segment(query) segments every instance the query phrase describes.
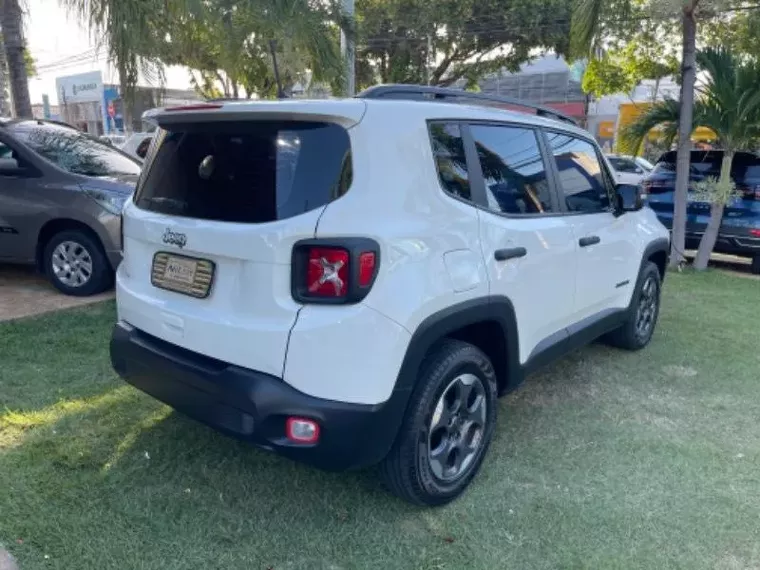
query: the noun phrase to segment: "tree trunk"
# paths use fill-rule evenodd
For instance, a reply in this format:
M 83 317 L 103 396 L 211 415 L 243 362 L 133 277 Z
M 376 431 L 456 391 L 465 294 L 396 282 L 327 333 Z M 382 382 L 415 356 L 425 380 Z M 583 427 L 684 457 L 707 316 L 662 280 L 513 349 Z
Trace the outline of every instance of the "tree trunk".
M 6 57 L 4 49 L 0 48 L 0 116 L 11 116 L 12 112 L 10 102 L 8 88 L 8 73 Z
M 129 87 L 127 79 L 128 74 L 124 63 L 120 60 L 117 65 L 120 83 L 120 92 L 122 103 L 122 111 L 123 129 L 126 135 L 131 135 L 134 129 L 133 118 L 134 94 L 134 89 Z
M 696 34 L 697 24 L 694 12 L 699 0 L 690 0 L 683 10 L 683 46 L 681 100 L 679 126 L 679 139 L 677 155 L 676 182 L 674 197 L 674 216 L 673 214 L 670 266 L 675 268 L 684 261 L 686 219 L 687 211 L 691 142 L 691 135 L 693 127 L 694 90 L 696 75 Z
M 0 23 L 2 27 L 4 48 L 8 66 L 10 89 L 13 106 L 13 113 L 16 118 L 32 118 L 32 111 L 28 86 L 28 80 L 24 52 L 22 12 L 18 0 L 3 0 L 0 15 Z
M 720 199 L 717 197 L 712 202 L 709 222 L 700 242 L 696 258 L 694 264 L 695 269 L 702 270 L 707 269 L 708 263 L 716 242 L 721 225 L 726 202 L 721 195 Z M 724 185 L 730 184 L 731 168 L 735 151 L 726 148 L 722 161 L 720 177 L 720 185 L 724 187 Z

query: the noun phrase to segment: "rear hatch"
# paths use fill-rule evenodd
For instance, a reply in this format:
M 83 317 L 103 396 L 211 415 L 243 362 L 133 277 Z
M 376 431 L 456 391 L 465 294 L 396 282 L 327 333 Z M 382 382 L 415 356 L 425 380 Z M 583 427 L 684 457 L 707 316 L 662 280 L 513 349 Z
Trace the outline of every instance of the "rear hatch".
M 347 129 L 361 118 L 361 102 L 319 113 L 305 103 L 252 104 L 195 111 L 167 112 L 159 116 L 159 128 L 133 201 L 124 212 L 124 261 L 119 272 L 118 302 L 120 318 L 148 333 L 185 348 L 230 363 L 276 375 L 281 375 L 289 336 L 300 307 L 291 297 L 291 254 L 295 242 L 314 237 L 316 226 L 323 209 L 346 190 L 351 181 L 342 173 L 350 172 L 350 143 Z
M 745 225 L 760 214 L 760 159 L 750 153 L 739 152 L 735 156 L 732 166 L 732 178 L 736 184 L 741 196 L 730 201 L 725 210 L 723 226 Z M 693 193 L 693 184 L 711 177 L 719 178 L 723 155 L 722 151 L 692 151 L 691 155 L 689 188 L 690 192 L 687 212 L 690 232 L 703 232 L 710 217 L 710 203 L 705 201 L 696 199 Z M 676 151 L 669 151 L 660 158 L 651 174 L 643 181 L 642 185 L 649 205 L 669 226 L 672 219 L 676 173 Z

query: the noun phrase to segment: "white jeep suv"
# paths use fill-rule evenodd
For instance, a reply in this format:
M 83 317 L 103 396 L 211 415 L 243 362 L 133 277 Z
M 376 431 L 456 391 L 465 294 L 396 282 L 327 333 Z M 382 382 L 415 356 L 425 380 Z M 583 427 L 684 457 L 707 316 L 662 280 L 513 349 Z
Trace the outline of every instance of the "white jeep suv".
M 112 365 L 126 381 L 195 419 L 287 457 L 333 471 L 378 465 L 389 488 L 408 501 L 435 506 L 458 496 L 478 473 L 496 426 L 497 397 L 514 389 L 538 366 L 603 335 L 619 347 L 639 350 L 650 341 L 657 319 L 670 236 L 633 187 L 615 187 L 603 154 L 588 133 L 567 122 L 531 113 L 452 103 L 462 92 L 411 86 L 380 86 L 350 100 L 215 103 L 164 110 L 134 197 L 123 210 L 123 259 L 117 274 L 118 321 L 111 342 Z M 467 101 L 492 103 L 491 99 L 469 95 Z

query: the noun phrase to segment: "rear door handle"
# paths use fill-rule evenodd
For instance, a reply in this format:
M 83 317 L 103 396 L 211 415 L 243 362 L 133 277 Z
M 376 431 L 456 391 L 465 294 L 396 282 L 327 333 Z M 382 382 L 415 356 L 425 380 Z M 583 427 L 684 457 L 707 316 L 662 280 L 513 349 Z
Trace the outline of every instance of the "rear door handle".
M 517 247 L 513 248 L 499 249 L 494 252 L 494 257 L 496 261 L 506 261 L 511 259 L 520 258 L 526 256 L 527 252 L 526 248 L 522 247 Z
M 598 244 L 602 241 L 599 236 L 589 236 L 580 239 L 579 242 L 580 247 L 586 247 Z

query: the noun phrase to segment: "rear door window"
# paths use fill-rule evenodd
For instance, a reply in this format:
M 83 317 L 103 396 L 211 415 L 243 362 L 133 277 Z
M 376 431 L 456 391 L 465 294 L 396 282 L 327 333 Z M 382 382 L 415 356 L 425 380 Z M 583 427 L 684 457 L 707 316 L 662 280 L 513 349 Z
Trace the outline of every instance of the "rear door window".
M 552 191 L 547 178 L 547 171 L 535 132 L 530 129 L 508 126 L 484 125 L 472 124 L 470 129 L 477 151 L 485 185 L 487 204 L 489 209 L 496 212 L 508 214 L 541 214 L 553 212 Z
M 158 132 L 155 148 L 148 158 L 147 173 L 138 188 L 135 203 L 138 207 L 165 214 L 201 219 L 243 223 L 261 223 L 290 218 L 322 206 L 344 194 L 350 186 L 352 178 L 350 143 L 348 133 L 339 125 L 316 122 L 270 121 L 177 124 Z

